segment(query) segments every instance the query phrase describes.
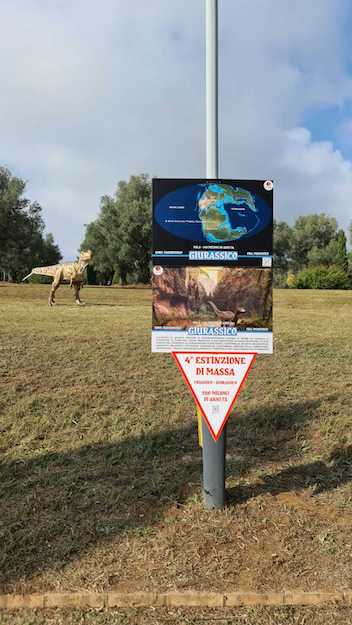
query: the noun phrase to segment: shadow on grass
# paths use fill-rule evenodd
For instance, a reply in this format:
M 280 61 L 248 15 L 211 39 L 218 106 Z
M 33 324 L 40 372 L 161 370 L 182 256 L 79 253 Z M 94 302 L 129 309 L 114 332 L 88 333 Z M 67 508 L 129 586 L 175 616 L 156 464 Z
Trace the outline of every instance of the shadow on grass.
M 317 416 L 321 401 L 316 399 L 286 404 L 262 404 L 261 407 L 238 417 L 234 414 L 230 420 L 227 433 L 228 445 L 231 457 L 228 463 L 228 473 L 234 473 L 238 475 L 245 475 L 249 469 L 257 466 L 262 467 L 267 461 L 282 462 L 290 460 L 300 452 L 299 436 L 305 426 L 313 421 Z
M 116 307 L 120 308 L 127 305 L 119 303 L 107 303 L 93 302 L 95 303 L 89 302 L 84 302 L 84 306 L 87 307 Z
M 105 307 L 124 308 L 128 307 L 135 306 L 134 302 L 105 302 L 107 303 L 101 302 L 87 302 L 82 296 L 82 304 L 78 305 L 74 300 L 71 302 L 60 300 L 55 302 L 52 308 L 70 307 L 79 309 L 80 308 L 88 308 Z M 144 302 L 141 302 L 139 304 L 143 306 Z M 146 306 L 150 302 L 145 302 Z
M 126 308 L 135 306 L 135 303 L 133 301 L 129 301 L 112 303 L 89 302 L 84 301 L 84 306 L 89 308 L 96 307 L 113 307 L 121 309 L 122 308 Z M 146 301 L 146 302 L 141 301 L 143 302 L 139 302 L 139 306 L 148 306 L 150 302 Z
M 86 302 L 82 297 L 82 303 L 83 304 L 79 305 L 74 301 L 70 302 L 59 301 L 55 302 L 54 307 L 60 308 L 63 307 L 80 308 L 111 307 L 115 307 L 120 308 L 127 305 L 125 305 L 117 303 L 104 303 L 96 302 L 98 303 Z
M 70 302 L 64 301 L 57 301 L 53 304 L 52 309 L 65 307 L 79 309 L 87 308 L 104 307 L 111 307 L 120 308 L 130 306 L 134 304 L 111 303 L 87 302 L 82 298 L 82 302 L 79 306 L 75 301 Z
M 6 585 L 20 577 L 33 575 L 47 569 L 58 570 L 96 543 L 133 530 L 153 526 L 168 507 L 185 498 L 189 482 L 200 482 L 201 457 L 196 450 L 196 433 L 194 423 L 186 427 L 157 433 L 148 433 L 143 437 L 127 438 L 115 443 L 87 446 L 75 451 L 64 453 L 47 453 L 28 460 L 0 464 L 0 591 L 6 591 Z
M 336 448 L 329 456 L 327 462 L 322 461 L 318 461 L 287 468 L 276 473 L 262 476 L 260 481 L 254 484 L 232 488 L 228 492 L 228 499 L 230 504 L 243 503 L 258 496 L 268 494 L 277 495 L 283 492 L 303 490 L 309 488 L 313 489 L 314 496 L 323 492 L 332 490 L 348 482 L 352 481 L 352 445 L 344 448 Z
M 169 507 L 182 502 L 200 490 L 201 474 L 201 455 L 197 448 L 195 423 L 183 427 L 157 432 L 147 432 L 144 436 L 126 438 L 120 441 L 83 447 L 76 451 L 55 453 L 44 453 L 33 458 L 0 463 L 0 591 L 12 591 L 11 584 L 18 579 L 48 570 L 59 570 L 100 541 L 123 536 L 130 532 L 143 532 L 158 524 Z M 228 450 L 236 455 L 240 445 L 246 468 L 263 466 L 271 459 L 287 461 L 296 451 L 292 442 L 292 433 L 303 426 L 306 420 L 313 418 L 319 402 L 306 402 L 291 406 L 275 405 L 233 421 L 229 430 Z M 265 492 L 278 492 L 292 488 L 296 489 L 299 482 L 303 488 L 322 478 L 323 489 L 333 488 L 350 478 L 351 448 L 345 450 L 337 450 L 331 458 L 331 467 L 319 462 L 282 471 L 275 476 L 269 476 L 261 483 L 230 493 L 230 500 L 242 501 Z M 275 437 L 281 437 L 281 443 L 274 446 Z M 254 438 L 257 446 L 254 454 Z

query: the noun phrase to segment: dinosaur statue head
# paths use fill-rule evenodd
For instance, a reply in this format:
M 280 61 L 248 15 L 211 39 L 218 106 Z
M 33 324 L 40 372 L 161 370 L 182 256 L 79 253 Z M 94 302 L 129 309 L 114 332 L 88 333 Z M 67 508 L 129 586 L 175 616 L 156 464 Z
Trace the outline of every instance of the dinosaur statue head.
M 83 251 L 80 253 L 79 260 L 86 262 L 90 262 L 92 258 L 92 251 L 90 250 L 85 250 L 87 251 Z

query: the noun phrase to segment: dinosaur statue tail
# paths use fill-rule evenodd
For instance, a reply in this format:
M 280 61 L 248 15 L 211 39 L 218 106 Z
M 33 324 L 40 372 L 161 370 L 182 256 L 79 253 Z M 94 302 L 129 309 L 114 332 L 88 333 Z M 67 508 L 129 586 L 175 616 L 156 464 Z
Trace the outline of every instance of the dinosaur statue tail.
M 23 281 L 29 278 L 32 274 L 51 277 L 55 277 L 57 270 L 61 267 L 59 264 L 55 265 L 44 267 L 37 267 L 33 268 L 30 274 L 29 274 L 24 278 L 21 280 Z
M 22 282 L 26 280 L 31 276 L 33 272 L 32 272 L 26 276 L 22 279 Z

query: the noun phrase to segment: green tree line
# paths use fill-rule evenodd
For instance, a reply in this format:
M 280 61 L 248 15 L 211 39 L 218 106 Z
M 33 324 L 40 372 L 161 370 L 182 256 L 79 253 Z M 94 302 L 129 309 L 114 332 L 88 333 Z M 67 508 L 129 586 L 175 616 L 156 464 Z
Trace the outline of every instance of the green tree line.
M 26 184 L 24 180 L 12 175 L 8 169 L 0 166 L 0 280 L 20 281 L 35 266 L 43 266 L 58 263 L 62 257 L 59 249 L 51 233 L 44 234 L 45 226 L 42 216 L 42 207 L 36 202 L 32 202 L 24 196 Z
M 150 275 L 151 222 L 151 180 L 146 174 L 139 176 L 132 176 L 128 182 L 119 182 L 114 196 L 102 196 L 98 218 L 86 226 L 86 233 L 80 249 L 92 249 L 93 255 L 94 271 L 90 270 L 89 280 L 93 283 L 118 283 L 123 284 L 140 282 L 149 283 Z M 281 287 L 292 286 L 300 288 L 351 288 L 352 256 L 347 253 L 347 245 L 345 232 L 338 228 L 337 220 L 322 213 L 299 217 L 291 227 L 284 221 L 274 221 L 274 281 L 276 286 Z
M 338 288 L 347 289 L 352 288 L 352 253 L 348 253 L 346 236 L 344 230 L 339 228 L 336 219 L 325 214 L 321 213 L 299 217 L 291 227 L 284 221 L 274 221 L 274 284 L 279 287 L 314 288 Z M 350 230 L 350 238 L 352 244 L 352 224 Z
M 93 253 L 93 263 L 88 272 L 88 282 L 93 283 L 110 284 L 149 283 L 151 265 L 150 256 L 152 232 L 151 213 L 151 180 L 148 175 L 130 176 L 130 181 L 119 181 L 115 194 L 102 196 L 98 217 L 88 225 L 80 249 L 91 249 Z M 274 284 L 279 287 L 318 288 L 352 288 L 352 252 L 348 253 L 345 231 L 339 228 L 336 219 L 321 213 L 299 217 L 292 227 L 283 221 L 274 221 Z M 45 234 L 41 206 L 25 197 L 25 181 L 12 175 L 8 169 L 0 167 L 0 279 L 20 280 L 35 266 L 43 266 L 58 263 L 62 257 L 51 233 Z M 350 235 L 352 245 L 352 225 Z

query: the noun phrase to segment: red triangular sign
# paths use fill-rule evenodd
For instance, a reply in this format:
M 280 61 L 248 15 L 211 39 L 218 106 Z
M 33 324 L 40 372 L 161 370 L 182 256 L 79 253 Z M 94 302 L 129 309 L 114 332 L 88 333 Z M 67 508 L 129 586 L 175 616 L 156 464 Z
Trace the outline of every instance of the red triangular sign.
M 184 379 L 191 391 L 198 406 L 206 421 L 210 431 L 215 441 L 218 439 L 229 416 L 233 405 L 236 400 L 247 377 L 250 369 L 256 358 L 256 353 L 222 352 L 172 352 L 174 357 Z

